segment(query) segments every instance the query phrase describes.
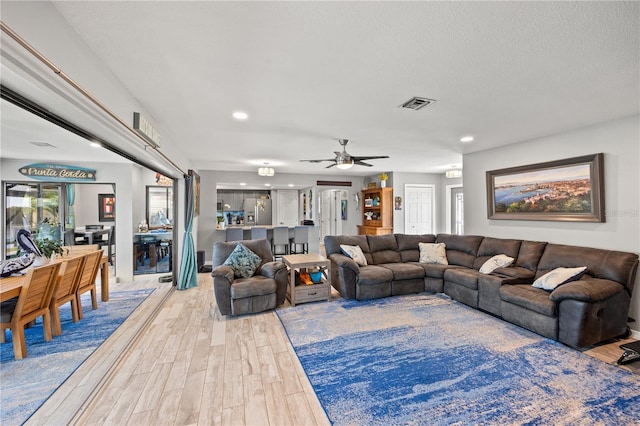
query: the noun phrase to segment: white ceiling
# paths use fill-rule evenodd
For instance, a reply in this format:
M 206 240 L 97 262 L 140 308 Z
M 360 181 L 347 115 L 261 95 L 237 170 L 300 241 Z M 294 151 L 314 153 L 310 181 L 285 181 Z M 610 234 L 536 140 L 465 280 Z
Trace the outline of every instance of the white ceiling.
M 440 172 L 462 162 L 462 154 L 532 139 L 640 113 L 639 2 L 109 2 L 55 2 L 60 13 L 148 111 L 158 131 L 179 144 L 196 169 L 252 171 L 266 161 L 276 168 L 276 172 L 345 174 L 321 164 L 301 163 L 300 159 L 331 158 L 340 147 L 336 139 L 349 138 L 348 152 L 355 156 L 388 155 L 392 158 L 372 161 L 374 168 L 353 167 L 346 174 L 369 175 L 383 171 Z M 421 111 L 405 110 L 397 107 L 415 95 L 437 100 Z M 246 111 L 250 118 L 242 123 L 230 117 L 234 110 Z M 476 141 L 463 145 L 458 139 L 472 134 Z

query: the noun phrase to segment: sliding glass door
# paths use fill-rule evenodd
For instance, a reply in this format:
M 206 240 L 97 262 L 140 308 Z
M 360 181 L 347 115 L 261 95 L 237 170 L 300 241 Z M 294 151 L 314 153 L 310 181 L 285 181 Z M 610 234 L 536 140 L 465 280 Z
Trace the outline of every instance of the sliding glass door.
M 65 206 L 65 184 L 53 183 L 36 183 L 6 182 L 4 186 L 6 227 L 5 232 L 4 257 L 9 258 L 17 256 L 19 251 L 19 247 L 16 241 L 17 230 L 24 229 L 38 233 L 43 237 L 62 242 L 66 211 Z

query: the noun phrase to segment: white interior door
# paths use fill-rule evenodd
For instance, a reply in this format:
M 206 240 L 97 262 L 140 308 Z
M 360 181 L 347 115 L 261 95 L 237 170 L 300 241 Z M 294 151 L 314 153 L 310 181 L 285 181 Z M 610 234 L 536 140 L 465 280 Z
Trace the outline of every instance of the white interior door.
M 278 215 L 277 224 L 283 226 L 296 226 L 298 223 L 298 190 L 279 190 L 277 194 Z
M 343 191 L 337 190 L 326 190 L 321 192 L 321 236 L 322 241 L 326 235 L 342 235 L 342 220 L 341 201 L 343 198 Z
M 405 233 L 417 235 L 435 233 L 435 191 L 433 185 L 405 185 Z
M 446 231 L 452 234 L 463 235 L 464 233 L 464 199 L 463 186 L 458 184 L 456 185 L 450 185 L 446 186 Z
M 320 196 L 321 200 L 321 241 L 324 241 L 324 237 L 328 235 L 332 235 L 331 230 L 331 192 L 330 190 L 326 190 L 321 192 Z

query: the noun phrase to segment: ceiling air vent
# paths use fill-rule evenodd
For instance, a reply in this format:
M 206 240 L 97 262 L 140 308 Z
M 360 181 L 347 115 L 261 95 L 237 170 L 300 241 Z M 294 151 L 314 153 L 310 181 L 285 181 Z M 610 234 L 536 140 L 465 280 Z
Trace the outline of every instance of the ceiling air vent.
M 31 141 L 30 143 L 33 145 L 40 147 L 48 147 L 55 148 L 57 147 L 49 143 L 45 142 Z
M 419 110 L 425 107 L 434 102 L 435 102 L 435 100 L 426 98 L 418 97 L 414 97 L 412 98 L 401 105 L 400 106 L 401 108 L 405 108 L 415 110 Z

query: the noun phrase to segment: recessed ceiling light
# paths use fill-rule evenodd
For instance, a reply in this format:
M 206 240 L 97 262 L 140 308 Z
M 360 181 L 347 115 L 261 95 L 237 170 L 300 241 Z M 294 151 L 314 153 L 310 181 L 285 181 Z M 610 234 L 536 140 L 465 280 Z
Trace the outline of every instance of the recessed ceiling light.
M 248 118 L 248 114 L 244 112 L 240 111 L 236 111 L 235 113 L 234 111 L 232 115 L 235 119 L 240 120 L 245 120 Z
M 101 147 L 101 144 L 100 144 L 96 142 L 91 142 L 90 145 L 92 147 L 98 148 Z
M 245 182 L 241 182 L 240 185 L 241 186 L 246 186 L 246 183 Z
M 464 143 L 472 142 L 474 139 L 474 137 L 472 136 L 465 136 L 461 138 L 460 141 Z

